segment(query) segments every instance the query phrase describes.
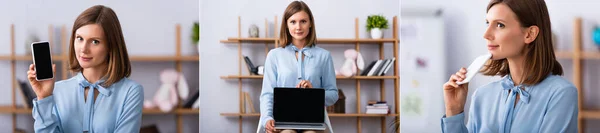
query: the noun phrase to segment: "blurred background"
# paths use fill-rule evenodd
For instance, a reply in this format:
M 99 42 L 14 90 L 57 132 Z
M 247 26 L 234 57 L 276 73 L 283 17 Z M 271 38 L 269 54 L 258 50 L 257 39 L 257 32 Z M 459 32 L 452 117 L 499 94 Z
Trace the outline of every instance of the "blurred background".
M 201 23 L 200 56 L 209 58 L 202 58 L 200 63 L 202 84 L 200 92 L 201 110 L 200 116 L 201 132 L 214 133 L 255 132 L 258 125 L 260 106 L 259 100 L 262 83 L 262 75 L 250 73 L 246 63 L 242 57 L 247 56 L 255 66 L 263 65 L 269 49 L 273 49 L 277 40 L 284 11 L 293 0 L 229 0 L 209 1 L 201 1 Z M 365 67 L 375 60 L 395 58 L 393 45 L 397 45 L 399 26 L 394 26 L 394 21 L 399 22 L 399 0 L 372 0 L 368 1 L 356 0 L 304 0 L 311 10 L 314 17 L 317 39 L 317 45 L 331 52 L 335 68 L 339 69 L 346 59 L 344 55 L 344 51 L 359 48 L 365 63 Z M 343 92 L 333 109 L 329 111 L 332 127 L 335 132 L 351 133 L 356 132 L 389 132 L 393 131 L 394 120 L 398 115 L 395 109 L 395 90 L 399 88 L 394 84 L 398 79 L 392 68 L 384 76 L 358 76 L 347 78 L 340 76 L 337 81 L 337 88 Z M 368 17 L 372 15 L 379 15 L 386 19 L 387 28 L 381 30 L 383 34 L 382 39 L 373 39 L 367 29 Z M 382 114 L 367 114 L 366 108 L 368 101 L 386 101 L 389 109 Z M 256 26 L 258 36 L 252 36 L 253 31 L 252 25 Z M 372 22 L 384 22 L 382 18 Z
M 419 48 L 403 49 L 410 52 L 401 52 L 401 58 L 416 58 L 420 56 L 427 57 L 445 65 L 445 67 L 432 67 L 427 73 L 433 70 L 441 72 L 430 76 L 408 77 L 401 75 L 401 82 L 405 81 L 409 84 L 421 81 L 421 84 L 434 83 L 433 87 L 427 87 L 423 89 L 416 89 L 419 87 L 409 87 L 401 88 L 402 99 L 409 97 L 418 97 L 412 99 L 429 99 L 428 103 L 423 101 L 423 110 L 436 113 L 414 113 L 402 112 L 401 119 L 402 119 L 401 130 L 408 132 L 440 132 L 440 120 L 444 114 L 441 87 L 448 79 L 450 75 L 454 73 L 462 67 L 467 67 L 475 57 L 487 53 L 486 41 L 483 37 L 486 28 L 485 19 L 488 0 L 401 0 L 401 14 L 403 21 L 401 28 L 401 46 L 410 47 L 415 45 L 428 47 Z M 583 126 L 582 131 L 589 132 L 598 132 L 598 110 L 600 106 L 598 94 L 600 76 L 600 50 L 599 37 L 600 14 L 596 11 L 600 2 L 591 0 L 545 0 L 548 8 L 554 36 L 556 54 L 565 72 L 564 77 L 574 83 L 582 91 L 579 99 L 584 103 L 579 113 L 582 117 L 579 122 Z M 476 88 L 500 79 L 500 77 L 489 77 L 477 75 L 470 84 L 470 88 Z M 576 52 L 578 48 L 574 46 L 580 37 L 580 52 Z M 416 122 L 412 121 L 420 118 L 427 120 Z M 472 92 L 476 89 L 470 89 L 468 104 Z M 441 56 L 432 51 L 442 51 Z M 574 57 L 575 54 L 582 54 L 581 58 Z M 574 80 L 575 77 L 581 77 L 581 80 Z M 410 66 L 410 62 L 401 66 Z M 431 40 L 431 38 L 439 39 L 440 41 Z M 423 75 L 416 73 L 408 73 L 418 75 Z M 439 79 L 437 75 L 443 75 Z M 424 127 L 432 127 L 423 130 Z M 470 107 L 467 103 L 466 108 Z
M 132 64 L 132 70 L 131 79 L 143 85 L 145 100 L 152 100 L 162 84 L 160 79 L 162 70 L 177 70 L 186 78 L 182 79 L 187 82 L 186 87 L 176 88 L 180 90 L 187 89 L 189 97 L 198 92 L 199 84 L 199 72 L 197 40 L 192 38 L 193 34 L 199 34 L 193 30 L 194 26 L 199 20 L 199 0 L 191 0 L 150 1 L 138 0 L 119 1 L 115 0 L 101 1 L 85 1 L 63 0 L 50 1 L 36 0 L 27 0 L 23 1 L 0 1 L 0 89 L 0 112 L 0 129 L 4 132 L 8 132 L 14 129 L 16 133 L 21 131 L 33 132 L 33 120 L 30 109 L 28 109 L 21 94 L 20 86 L 13 84 L 14 80 L 26 80 L 26 72 L 31 61 L 29 45 L 34 41 L 51 41 L 54 62 L 57 66 L 56 78 L 63 79 L 71 77 L 62 64 L 66 61 L 62 55 L 67 55 L 65 51 L 74 21 L 78 15 L 86 9 L 94 5 L 101 4 L 112 8 L 118 16 L 123 32 Z M 199 132 L 198 109 L 182 107 L 184 101 L 189 100 L 179 97 L 178 105 L 174 105 L 172 109 L 164 110 L 153 108 L 145 108 L 141 127 L 146 127 L 150 131 L 154 130 L 168 133 L 183 132 L 188 133 Z M 10 56 L 14 52 L 14 59 Z M 14 50 L 10 49 L 14 45 Z

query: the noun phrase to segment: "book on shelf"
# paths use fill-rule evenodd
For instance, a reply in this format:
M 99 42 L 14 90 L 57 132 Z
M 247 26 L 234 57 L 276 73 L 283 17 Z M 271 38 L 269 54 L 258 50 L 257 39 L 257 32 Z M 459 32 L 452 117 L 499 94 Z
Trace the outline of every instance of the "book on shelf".
M 152 125 L 142 126 L 140 129 L 140 133 L 160 133 L 157 126 L 153 124 Z
M 395 58 L 390 58 L 392 59 L 385 59 L 387 60 L 385 65 L 384 66 L 381 70 L 380 72 L 379 70 L 378 76 L 382 76 L 385 75 L 390 68 L 393 67 L 393 64 L 395 60 Z
M 242 113 L 256 113 L 256 111 L 254 107 L 253 103 L 250 96 L 248 92 L 242 92 L 242 96 L 243 108 Z M 249 107 L 250 111 L 245 111 L 248 110 Z
M 367 68 L 362 71 L 360 75 L 363 76 L 382 76 L 386 74 L 393 65 L 395 61 L 395 58 L 391 58 L 389 59 L 381 59 L 371 62 L 367 67 Z
M 17 86 L 21 93 L 20 93 L 24 100 L 24 104 L 26 108 L 32 108 L 33 106 L 33 99 L 35 99 L 37 97 L 35 93 L 32 89 L 29 83 L 25 81 L 19 80 L 17 80 Z
M 363 76 L 369 75 L 368 74 L 370 69 L 373 68 L 373 67 L 377 61 L 374 61 L 372 62 L 364 69 L 360 75 Z
M 367 70 L 370 72 L 365 76 L 373 76 L 373 75 L 377 69 L 381 66 L 383 65 L 381 65 L 383 61 L 384 60 L 377 60 L 375 64 L 371 69 L 372 70 Z
M 382 74 L 379 75 L 382 76 L 386 74 L 389 70 L 389 69 L 393 67 L 395 63 L 395 58 L 392 58 L 390 62 L 384 70 Z
M 249 56 L 244 56 L 244 60 L 248 69 L 250 75 L 261 75 L 265 72 L 263 72 L 264 66 L 258 65 L 260 66 L 255 66 L 252 62 L 248 57 Z
M 386 101 L 369 101 L 367 106 L 366 107 L 366 114 L 388 114 L 389 112 L 389 106 L 388 106 Z
M 244 96 L 246 100 L 246 105 L 247 103 L 250 108 L 250 113 L 256 113 L 256 111 L 254 107 L 253 103 L 250 96 L 248 92 L 244 92 Z
M 199 96 L 199 89 L 194 93 L 192 93 L 192 96 L 187 99 L 183 102 L 184 104 L 183 103 L 183 108 L 192 108 L 193 104 L 198 100 Z

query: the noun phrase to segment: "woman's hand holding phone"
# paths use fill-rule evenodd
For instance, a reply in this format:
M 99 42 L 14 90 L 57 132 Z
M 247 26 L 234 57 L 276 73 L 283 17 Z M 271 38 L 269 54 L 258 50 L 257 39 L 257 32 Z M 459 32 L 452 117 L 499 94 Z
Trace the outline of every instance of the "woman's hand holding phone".
M 28 75 L 28 79 L 32 88 L 36 94 L 37 98 L 37 100 L 40 100 L 51 95 L 53 91 L 55 82 L 55 78 L 54 78 L 47 80 L 38 81 L 36 78 L 36 73 L 34 64 L 31 64 L 27 73 Z M 52 69 L 53 73 L 55 72 L 56 68 L 55 69 L 55 64 L 52 64 Z
M 461 69 L 450 77 L 449 81 L 444 84 L 443 87 L 444 98 L 446 110 L 446 117 L 448 117 L 456 115 L 464 111 L 464 107 L 468 93 L 468 83 L 458 85 L 457 82 L 464 80 L 466 77 L 467 70 L 465 68 L 461 68 Z

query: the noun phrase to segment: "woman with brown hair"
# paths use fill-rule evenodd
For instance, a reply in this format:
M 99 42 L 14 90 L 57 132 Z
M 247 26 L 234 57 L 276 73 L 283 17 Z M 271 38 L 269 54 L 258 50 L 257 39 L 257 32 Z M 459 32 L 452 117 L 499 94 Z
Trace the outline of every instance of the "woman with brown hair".
M 484 37 L 487 41 L 488 50 L 492 55 L 492 59 L 481 71 L 484 75 L 493 76 L 497 75 L 504 76 L 501 80 L 485 85 L 477 89 L 473 94 L 469 111 L 468 121 L 465 126 L 463 112 L 468 90 L 468 84 L 459 85 L 455 83 L 465 79 L 466 70 L 463 68 L 451 76 L 448 82 L 443 85 L 446 113 L 441 122 L 442 132 L 450 133 L 465 132 L 491 132 L 506 133 L 510 132 L 523 133 L 577 132 L 577 119 L 578 115 L 577 90 L 570 82 L 559 76 L 563 74 L 562 68 L 555 58 L 551 35 L 551 25 L 546 5 L 544 0 L 492 0 L 487 7 L 486 21 L 488 25 Z
M 263 127 L 268 133 L 276 132 L 273 116 L 273 93 L 274 87 L 316 88 L 325 88 L 325 106 L 331 106 L 338 100 L 338 91 L 336 85 L 336 77 L 331 54 L 326 50 L 316 46 L 316 35 L 314 18 L 308 6 L 303 1 L 294 1 L 288 5 L 284 13 L 280 33 L 280 47 L 270 50 L 267 56 L 264 69 L 264 76 L 260 101 L 260 111 L 261 115 L 259 127 Z M 294 133 L 297 131 L 291 130 L 283 130 L 282 133 Z M 314 131 L 303 131 L 306 132 L 316 132 Z
M 35 80 L 36 74 L 33 63 L 29 68 L 28 75 L 29 81 L 37 97 L 33 102 L 33 108 L 32 115 L 35 120 L 34 125 L 35 132 L 111 132 L 119 133 L 124 132 L 139 132 L 141 123 L 142 107 L 144 97 L 143 86 L 127 78 L 131 72 L 131 67 L 125 43 L 119 21 L 116 14 L 111 8 L 100 5 L 96 5 L 86 10 L 78 16 L 74 23 L 70 41 L 69 58 L 69 69 L 77 74 L 69 79 L 56 82 L 54 79 L 41 81 Z M 55 65 L 52 70 L 55 71 Z

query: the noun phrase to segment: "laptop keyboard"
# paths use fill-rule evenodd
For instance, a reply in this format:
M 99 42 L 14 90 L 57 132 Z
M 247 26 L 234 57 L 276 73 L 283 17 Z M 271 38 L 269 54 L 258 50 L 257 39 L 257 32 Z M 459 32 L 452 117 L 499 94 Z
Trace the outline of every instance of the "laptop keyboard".
M 302 128 L 316 128 L 325 126 L 322 124 L 302 124 L 298 123 L 300 124 L 276 124 L 276 127 L 287 127 Z

